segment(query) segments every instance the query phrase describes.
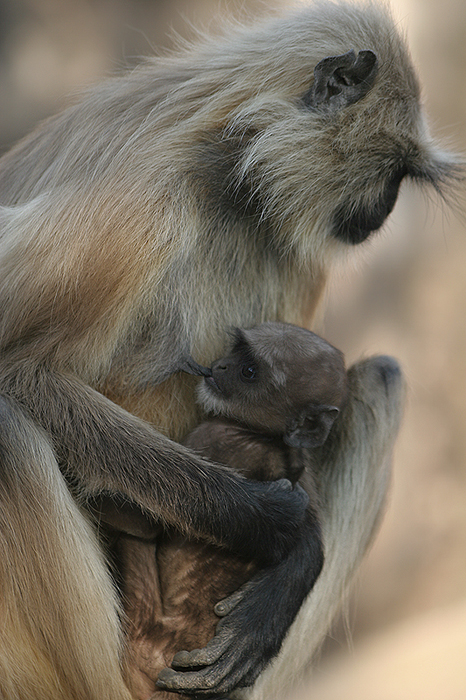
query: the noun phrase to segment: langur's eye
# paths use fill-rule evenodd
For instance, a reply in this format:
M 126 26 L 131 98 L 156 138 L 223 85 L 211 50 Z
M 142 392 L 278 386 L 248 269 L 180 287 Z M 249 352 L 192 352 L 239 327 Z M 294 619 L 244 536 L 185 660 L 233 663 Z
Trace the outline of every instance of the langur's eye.
M 247 363 L 249 364 L 244 364 L 241 368 L 241 377 L 246 380 L 249 381 L 254 380 L 256 376 L 256 368 L 253 364 Z

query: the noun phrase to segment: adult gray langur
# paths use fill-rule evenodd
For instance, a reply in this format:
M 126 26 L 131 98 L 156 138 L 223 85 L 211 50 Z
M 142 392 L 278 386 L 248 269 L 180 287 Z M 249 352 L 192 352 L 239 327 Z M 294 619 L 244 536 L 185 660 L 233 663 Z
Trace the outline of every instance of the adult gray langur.
M 274 591 L 273 569 L 299 540 L 307 501 L 304 491 L 285 482 L 250 481 L 204 459 L 178 443 L 202 418 L 194 400 L 194 378 L 171 374 L 189 354 L 208 366 L 221 352 L 225 330 L 232 326 L 249 328 L 263 321 L 282 321 L 310 327 L 332 262 L 380 227 L 394 205 L 401 182 L 405 177 L 440 188 L 455 172 L 454 162 L 432 144 L 421 109 L 418 84 L 408 53 L 386 8 L 326 1 L 298 7 L 282 17 L 267 18 L 248 27 L 230 25 L 220 37 L 206 38 L 167 57 L 148 60 L 135 70 L 89 89 L 80 100 L 38 127 L 0 160 L 0 565 L 0 694 L 9 700 L 128 700 L 133 696 L 126 673 L 127 648 L 121 632 L 119 607 L 98 536 L 82 509 L 88 499 L 118 493 L 160 525 L 258 560 L 270 573 L 228 612 L 219 635 L 204 649 L 185 655 L 164 681 L 167 689 L 212 699 L 253 682 L 273 656 L 281 652 L 252 689 L 252 697 L 271 698 L 301 674 L 324 635 L 343 591 L 371 536 L 385 491 L 387 458 L 398 422 L 400 383 L 383 362 L 371 361 L 353 369 L 355 399 L 334 438 L 327 440 L 320 481 L 325 565 L 289 632 L 287 589 L 275 595 L 273 629 L 265 615 L 256 620 L 253 636 L 245 627 L 244 610 Z

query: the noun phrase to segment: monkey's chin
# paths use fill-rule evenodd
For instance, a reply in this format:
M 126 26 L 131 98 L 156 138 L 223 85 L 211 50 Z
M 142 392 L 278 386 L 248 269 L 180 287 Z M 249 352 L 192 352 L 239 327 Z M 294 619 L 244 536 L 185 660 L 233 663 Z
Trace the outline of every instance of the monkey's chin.
M 339 240 L 350 245 L 357 245 L 362 243 L 379 230 L 383 223 L 383 222 L 373 228 L 369 228 L 366 226 L 361 226 L 360 222 L 351 218 L 343 218 L 343 215 L 340 220 L 336 219 L 334 226 L 333 235 Z
M 209 376 L 205 377 L 203 383 L 202 381 L 202 385 L 206 387 L 208 391 L 212 391 L 214 394 L 221 394 L 221 391 L 212 374 Z
M 196 397 L 197 401 L 206 413 L 212 413 L 216 415 L 221 414 L 228 414 L 228 408 L 225 401 L 220 396 L 215 393 L 220 391 L 213 378 L 214 377 L 206 377 L 198 386 L 196 390 Z
M 352 245 L 356 245 L 364 241 L 375 232 L 380 229 L 393 209 L 397 199 L 401 182 L 408 173 L 406 165 L 400 164 L 386 184 L 380 196 L 369 206 L 362 206 L 355 209 L 350 204 L 343 205 L 334 213 L 333 231 L 336 238 Z

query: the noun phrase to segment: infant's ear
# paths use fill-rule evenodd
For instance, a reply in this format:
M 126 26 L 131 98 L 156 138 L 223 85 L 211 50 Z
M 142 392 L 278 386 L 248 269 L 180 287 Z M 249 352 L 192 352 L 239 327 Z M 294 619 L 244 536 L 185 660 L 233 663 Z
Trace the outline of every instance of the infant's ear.
M 299 415 L 291 420 L 287 428 L 284 438 L 284 442 L 291 447 L 300 448 L 315 448 L 321 446 L 326 440 L 333 424 L 339 413 L 339 409 L 335 406 L 321 405 L 311 405 L 299 413 Z

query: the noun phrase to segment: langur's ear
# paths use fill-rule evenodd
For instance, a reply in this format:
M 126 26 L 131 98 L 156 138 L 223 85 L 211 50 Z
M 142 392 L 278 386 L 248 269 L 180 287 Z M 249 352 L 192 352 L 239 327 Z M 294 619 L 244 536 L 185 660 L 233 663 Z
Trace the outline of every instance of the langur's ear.
M 291 447 L 302 448 L 315 448 L 321 446 L 326 440 L 333 424 L 338 415 L 339 411 L 338 407 L 323 405 L 314 405 L 302 411 L 297 417 L 293 418 L 289 425 L 284 437 L 284 442 Z
M 355 51 L 351 49 L 348 53 L 338 56 L 333 56 L 325 58 L 316 65 L 314 71 L 314 82 L 308 93 L 303 98 L 304 104 L 308 107 L 329 114 L 336 112 L 345 107 L 358 101 L 364 97 L 373 86 L 378 70 L 377 56 L 371 50 L 363 50 L 356 56 Z

